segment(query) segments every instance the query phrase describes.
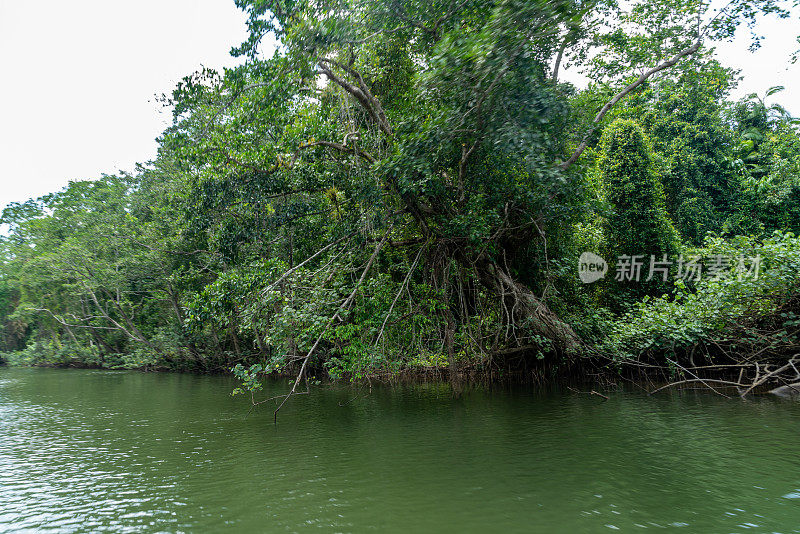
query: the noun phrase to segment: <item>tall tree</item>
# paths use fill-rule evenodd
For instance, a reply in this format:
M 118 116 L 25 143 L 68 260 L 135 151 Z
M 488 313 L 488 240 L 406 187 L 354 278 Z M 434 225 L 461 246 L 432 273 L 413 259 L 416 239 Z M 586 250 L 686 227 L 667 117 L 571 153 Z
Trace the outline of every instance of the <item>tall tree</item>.
M 603 135 L 598 166 L 605 198 L 610 206 L 610 213 L 604 223 L 605 252 L 609 259 L 624 258 L 635 270 L 636 258 L 642 263 L 641 272 L 630 270 L 615 287 L 624 287 L 624 294 L 640 297 L 664 289 L 663 278 L 655 276 L 648 280 L 651 255 L 656 261 L 672 261 L 678 249 L 678 235 L 667 215 L 663 189 L 653 167 L 650 146 L 640 126 L 633 121 L 619 119 L 607 127 Z

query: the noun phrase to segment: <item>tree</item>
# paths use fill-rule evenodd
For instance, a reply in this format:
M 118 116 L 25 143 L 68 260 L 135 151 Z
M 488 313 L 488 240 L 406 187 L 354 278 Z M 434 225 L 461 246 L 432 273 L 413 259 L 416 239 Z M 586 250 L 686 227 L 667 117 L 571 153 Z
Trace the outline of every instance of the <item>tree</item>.
M 702 65 L 688 65 L 678 80 L 666 80 L 657 86 L 659 97 L 650 110 L 640 119 L 646 124 L 656 152 L 663 162 L 660 173 L 666 196 L 667 211 L 683 239 L 694 245 L 700 245 L 708 232 L 721 232 L 727 229 L 728 220 L 740 201 L 741 185 L 732 163 L 733 136 L 724 119 L 724 98 L 733 83 L 733 74 L 712 60 Z
M 780 8 L 773 0 L 734 0 L 716 14 L 700 1 L 637 1 L 624 12 L 613 2 L 515 0 L 241 1 L 237 4 L 247 11 L 250 36 L 236 51 L 246 62 L 220 73 L 206 69 L 184 79 L 165 103 L 173 106 L 174 123 L 161 137 L 158 159 L 132 176 L 96 188 L 84 184 L 18 211 L 9 271 L 23 283 L 22 301 L 42 310 L 29 318 L 54 340 L 79 325 L 86 334 L 103 328 L 104 353 L 145 351 L 154 356 L 185 345 L 201 367 L 207 350 L 219 356 L 220 365 L 242 363 L 242 369 L 296 370 L 295 388 L 315 372 L 354 376 L 402 367 L 416 357 L 447 364 L 455 381 L 465 357 L 487 367 L 498 359 L 537 356 L 553 366 L 574 364 L 586 348 L 563 314 L 577 298 L 564 292 L 574 284 L 570 237 L 573 224 L 586 218 L 591 188 L 585 177 L 601 133 L 627 98 L 640 96 L 653 83 L 670 80 L 689 59 L 704 54 L 704 43 L 729 37 L 739 23 Z M 598 85 L 586 93 L 559 81 L 559 72 L 577 65 L 597 73 Z M 272 31 L 281 45 L 269 58 L 259 52 L 259 42 Z M 684 141 L 703 128 L 703 121 L 686 118 Z M 651 170 L 636 175 L 647 185 Z M 74 232 L 59 234 L 61 223 Z
M 743 185 L 743 196 L 740 208 L 739 223 L 742 229 L 754 233 L 761 231 L 770 234 L 775 230 L 798 232 L 800 228 L 800 159 L 797 154 L 800 149 L 800 119 L 793 118 L 780 104 L 767 104 L 766 99 L 784 89 L 779 86 L 768 90 L 763 97 L 752 94 L 734 105 L 732 112 L 738 144 L 734 149 L 737 157 L 735 164 Z
M 619 119 L 606 128 L 603 135 L 598 165 L 604 196 L 610 207 L 610 213 L 604 221 L 605 254 L 608 260 L 624 256 L 649 260 L 652 255 L 658 262 L 677 253 L 679 240 L 677 234 L 665 210 L 663 188 L 654 171 L 648 142 L 640 126 L 631 120 Z M 641 280 L 630 280 L 614 285 L 618 293 L 620 287 L 624 286 L 623 294 L 641 296 L 664 290 L 665 285 L 656 277 L 647 281 L 648 269 L 644 266 Z
M 247 222 L 236 231 L 251 227 L 250 219 L 259 216 L 281 230 L 282 260 L 307 257 L 341 236 L 353 234 L 349 263 L 330 262 L 330 280 L 347 280 L 357 291 L 371 275 L 364 268 L 380 270 L 388 250 L 400 248 L 406 264 L 422 250 L 420 281 L 437 290 L 442 301 L 441 338 L 451 364 L 458 350 L 457 338 L 476 340 L 477 350 L 488 353 L 536 347 L 552 354 L 575 355 L 583 345 L 574 332 L 551 308 L 551 260 L 549 252 L 558 248 L 552 239 L 579 213 L 582 183 L 576 162 L 596 138 L 610 109 L 654 78 L 702 50 L 703 41 L 729 37 L 738 24 L 763 12 L 780 12 L 777 3 L 735 1 L 715 14 L 702 2 L 639 2 L 625 16 L 610 3 L 507 1 L 390 2 L 239 2 L 249 15 L 250 37 L 236 52 L 248 58 L 248 64 L 219 78 L 190 78 L 174 95 L 178 121 L 170 137 L 191 159 L 203 181 L 198 199 L 217 197 L 224 219 L 235 214 Z M 603 47 L 610 95 L 587 125 L 569 109 L 568 91 L 557 83 L 555 64 L 566 58 L 576 62 L 590 43 Z M 301 378 L 315 352 L 330 347 L 333 341 L 325 338 L 330 322 L 324 320 L 320 340 L 301 350 Z M 282 46 L 269 60 L 259 55 L 258 43 L 272 31 Z M 305 253 L 295 255 L 298 226 L 316 229 Z M 260 196 L 281 198 L 280 207 L 241 213 Z M 497 317 L 490 335 L 473 329 L 486 315 Z M 625 29 L 603 37 L 592 30 L 604 21 Z M 344 322 L 353 310 L 329 306 L 328 316 Z M 263 191 L 239 200 L 236 196 L 257 186 Z

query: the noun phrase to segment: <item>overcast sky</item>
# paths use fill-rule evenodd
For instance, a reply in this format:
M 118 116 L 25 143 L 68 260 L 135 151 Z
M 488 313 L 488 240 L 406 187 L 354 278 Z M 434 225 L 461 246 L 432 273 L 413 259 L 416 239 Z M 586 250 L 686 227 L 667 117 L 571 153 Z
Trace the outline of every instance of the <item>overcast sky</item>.
M 0 185 L 0 210 L 9 202 L 21 201 L 60 189 L 71 180 L 95 178 L 121 170 L 132 170 L 136 162 L 144 162 L 156 156 L 155 138 L 170 122 L 169 110 L 162 109 L 153 96 L 170 91 L 180 78 L 204 66 L 215 68 L 236 64 L 228 54 L 231 47 L 240 44 L 246 36 L 244 17 L 231 0 L 41 0 L 0 0 Z M 777 98 L 797 117 L 800 110 L 800 64 L 787 68 L 789 54 L 796 46 L 796 22 L 763 25 L 767 38 L 762 50 L 751 56 L 744 42 L 719 47 L 722 62 L 742 69 L 745 80 L 737 93 L 762 92 L 771 85 L 786 85 L 788 89 Z
M 0 208 L 10 201 L 20 201 L 62 188 L 71 180 L 98 178 L 101 174 L 133 169 L 135 163 L 154 158 L 156 151 L 155 137 L 170 123 L 170 113 L 154 100 L 156 94 L 169 93 L 179 80 L 204 65 L 217 68 L 235 64 L 228 51 L 246 38 L 245 17 L 235 6 L 233 0 L 42 0 L 0 0 L 0 179 Z

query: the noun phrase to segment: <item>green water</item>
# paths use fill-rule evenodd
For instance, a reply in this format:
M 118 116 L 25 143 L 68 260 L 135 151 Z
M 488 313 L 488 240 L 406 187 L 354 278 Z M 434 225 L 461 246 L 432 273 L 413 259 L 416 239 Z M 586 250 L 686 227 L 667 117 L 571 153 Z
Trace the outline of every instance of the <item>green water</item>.
M 781 400 L 730 401 L 708 395 L 646 397 L 635 393 L 613 394 L 609 400 L 569 393 L 534 393 L 526 390 L 472 391 L 454 400 L 445 386 L 427 385 L 366 391 L 327 386 L 291 401 L 274 427 L 269 408 L 245 417 L 247 401 L 228 396 L 233 384 L 227 378 L 121 372 L 0 368 L 0 531 L 119 532 L 294 532 L 592 532 L 664 530 L 683 532 L 800 532 L 800 403 Z

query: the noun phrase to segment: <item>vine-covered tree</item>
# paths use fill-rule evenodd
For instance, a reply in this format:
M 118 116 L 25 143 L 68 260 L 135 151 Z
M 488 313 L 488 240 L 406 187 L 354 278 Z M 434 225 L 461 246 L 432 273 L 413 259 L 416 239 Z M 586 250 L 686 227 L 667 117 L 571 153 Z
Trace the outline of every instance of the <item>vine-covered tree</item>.
M 4 268 L 9 285 L 21 296 L 14 313 L 37 331 L 35 339 L 91 339 L 99 355 L 124 354 L 133 362 L 186 362 L 201 369 L 243 363 L 237 372 L 255 388 L 260 372 L 289 369 L 297 373 L 296 387 L 314 373 L 356 377 L 401 369 L 408 365 L 449 367 L 455 379 L 461 365 L 489 369 L 497 359 L 536 356 L 554 366 L 573 363 L 587 348 L 574 307 L 582 298 L 573 278 L 574 229 L 594 207 L 586 169 L 593 166 L 603 129 L 629 97 L 641 98 L 651 87 L 679 82 L 688 61 L 706 56 L 708 43 L 730 38 L 737 27 L 767 12 L 784 17 L 786 5 L 774 0 L 733 0 L 717 11 L 701 0 L 637 1 L 621 9 L 615 2 L 562 0 L 376 0 L 238 0 L 248 16 L 249 39 L 234 51 L 245 62 L 222 73 L 204 70 L 186 78 L 166 101 L 174 107 L 174 124 L 161 136 L 159 157 L 132 177 L 104 179 L 100 185 L 75 184 L 58 196 L 7 210 L 3 221 L 11 225 Z M 724 95 L 705 84 L 695 107 L 673 129 L 658 122 L 675 110 L 662 98 L 643 99 L 642 111 L 662 104 L 659 121 L 641 121 L 663 137 L 681 140 L 660 150 L 675 185 L 675 212 L 695 217 L 686 207 L 693 197 L 713 214 L 728 208 L 727 185 L 703 183 L 699 175 L 718 164 L 716 128 L 726 128 L 715 106 Z M 596 82 L 584 92 L 561 80 L 568 68 L 583 68 Z M 688 223 L 687 238 L 697 241 L 709 225 Z M 270 33 L 280 44 L 270 55 L 260 43 Z M 651 171 L 642 171 L 637 187 L 651 183 Z M 686 152 L 698 157 L 685 166 Z
M 640 126 L 631 120 L 618 119 L 605 129 L 602 140 L 598 168 L 604 196 L 609 205 L 610 211 L 604 222 L 605 255 L 612 260 L 625 256 L 633 267 L 639 260 L 642 265 L 637 273 L 631 271 L 615 286 L 624 288 L 626 293 L 634 292 L 639 297 L 666 288 L 660 275 L 650 278 L 649 268 L 651 255 L 657 261 L 672 261 L 678 250 L 679 239 L 676 231 L 666 212 L 663 188 L 653 166 L 650 146 Z

